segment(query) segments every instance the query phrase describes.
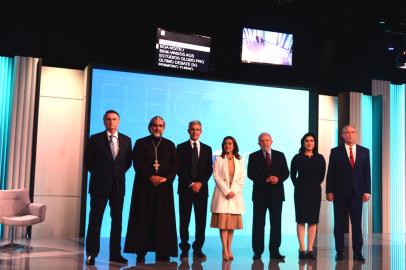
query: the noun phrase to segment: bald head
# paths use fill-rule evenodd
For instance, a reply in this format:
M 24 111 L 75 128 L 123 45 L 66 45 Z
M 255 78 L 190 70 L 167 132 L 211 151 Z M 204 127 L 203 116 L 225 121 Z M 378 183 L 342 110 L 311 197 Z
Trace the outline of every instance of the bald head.
M 347 125 L 343 127 L 342 132 L 342 136 L 346 144 L 350 145 L 351 146 L 355 144 L 356 144 L 357 140 L 357 133 L 356 128 L 352 125 Z

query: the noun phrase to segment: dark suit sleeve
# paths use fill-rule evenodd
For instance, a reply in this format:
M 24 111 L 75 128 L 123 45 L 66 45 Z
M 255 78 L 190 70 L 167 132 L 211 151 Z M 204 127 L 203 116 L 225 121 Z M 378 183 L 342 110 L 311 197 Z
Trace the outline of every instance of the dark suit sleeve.
M 366 158 L 366 162 L 364 170 L 364 193 L 372 194 L 371 193 L 371 178 L 370 161 L 370 156 L 369 151 L 370 150 L 366 149 L 366 153 L 367 157 Z
M 185 171 L 185 166 L 182 162 L 184 158 L 185 152 L 184 146 L 181 144 L 177 146 L 177 150 L 179 159 L 179 168 L 177 172 L 179 178 L 183 181 L 185 182 L 186 186 L 189 186 L 191 184 L 192 180 L 190 174 L 186 169 Z
M 327 173 L 326 184 L 326 193 L 332 193 L 333 191 L 335 172 L 336 160 L 336 156 L 334 151 L 332 149 L 329 157 L 329 161 Z
M 289 168 L 288 168 L 286 159 L 284 154 L 282 152 L 281 156 L 282 160 L 281 168 L 279 174 L 280 175 L 277 175 L 279 179 L 278 183 L 281 183 L 286 180 L 289 176 Z
M 212 151 L 211 147 L 206 147 L 207 151 L 206 158 L 208 158 L 208 162 L 206 163 L 206 167 L 204 170 L 205 175 L 204 173 L 202 180 L 203 182 L 203 184 L 207 184 L 207 183 L 211 176 L 213 172 L 213 166 Z
M 131 138 L 128 137 L 128 144 L 125 150 L 126 164 L 125 171 L 126 171 L 131 167 L 132 161 L 132 152 L 131 145 L 132 147 Z
M 324 179 L 325 176 L 326 164 L 324 157 L 321 155 L 320 154 L 321 163 L 320 172 L 319 172 L 320 174 L 319 175 L 320 183 L 322 183 Z
M 87 169 L 90 173 L 93 173 L 94 171 L 93 163 L 95 158 L 96 151 L 96 147 L 95 143 L 94 136 L 91 136 L 88 141 L 85 152 L 84 160 L 84 164 Z
M 255 167 L 256 167 L 256 162 L 258 162 L 258 160 L 255 155 L 255 153 L 253 153 L 249 155 L 248 167 L 247 172 L 248 178 L 255 182 L 259 183 L 261 182 L 265 183 L 266 181 L 266 177 L 262 177 L 264 176 L 258 172 Z
M 297 165 L 298 159 L 297 161 L 297 156 L 294 156 L 294 157 L 291 162 L 291 166 L 290 177 L 292 181 L 294 186 L 296 186 L 298 182 L 298 178 L 297 176 L 298 170 Z

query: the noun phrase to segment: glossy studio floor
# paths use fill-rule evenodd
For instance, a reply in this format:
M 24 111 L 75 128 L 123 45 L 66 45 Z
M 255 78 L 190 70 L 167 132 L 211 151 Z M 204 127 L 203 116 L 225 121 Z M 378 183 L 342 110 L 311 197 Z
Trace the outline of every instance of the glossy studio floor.
M 85 261 L 83 239 L 33 239 L 31 243 L 33 247 L 32 251 L 14 250 L 6 248 L 0 249 L 0 270 L 13 269 L 55 269 L 59 270 L 76 269 L 177 269 L 186 270 L 190 269 L 197 270 L 243 270 L 250 269 L 254 270 L 277 269 L 309 269 L 388 269 L 406 269 L 405 254 L 406 256 L 405 235 L 372 234 L 365 235 L 363 253 L 367 261 L 363 264 L 352 260 L 351 242 L 347 244 L 344 261 L 335 262 L 334 238 L 330 235 L 319 235 L 317 241 L 317 261 L 298 261 L 298 246 L 295 235 L 283 235 L 282 240 L 281 254 L 286 256 L 284 261 L 269 260 L 269 255 L 267 251 L 263 254 L 262 260 L 252 260 L 251 239 L 246 236 L 236 236 L 233 243 L 234 257 L 233 261 L 222 262 L 220 243 L 219 237 L 208 236 L 203 250 L 207 256 L 206 261 L 194 260 L 191 255 L 188 262 L 180 262 L 179 258 L 171 258 L 171 263 L 155 263 L 155 253 L 147 253 L 145 264 L 136 265 L 134 254 L 123 254 L 129 261 L 128 265 L 109 264 L 108 239 L 104 237 L 101 242 L 101 252 L 97 258 L 95 266 L 86 266 Z

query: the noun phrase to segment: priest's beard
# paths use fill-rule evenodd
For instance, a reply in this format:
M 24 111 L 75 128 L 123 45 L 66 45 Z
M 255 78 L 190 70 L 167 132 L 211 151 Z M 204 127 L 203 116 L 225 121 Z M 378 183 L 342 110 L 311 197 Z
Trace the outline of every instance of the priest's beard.
M 152 132 L 153 137 L 157 139 L 161 138 L 162 137 L 162 133 L 160 132 Z

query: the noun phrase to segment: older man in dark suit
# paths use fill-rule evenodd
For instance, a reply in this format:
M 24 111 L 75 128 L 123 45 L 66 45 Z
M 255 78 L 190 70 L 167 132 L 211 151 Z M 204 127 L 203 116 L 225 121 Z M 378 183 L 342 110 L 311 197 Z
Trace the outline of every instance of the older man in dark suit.
M 86 251 L 87 255 L 86 264 L 90 265 L 94 265 L 100 248 L 100 234 L 103 216 L 107 201 L 109 202 L 111 213 L 110 252 L 110 261 L 126 264 L 127 260 L 121 255 L 121 249 L 122 213 L 125 190 L 125 173 L 130 168 L 132 159 L 131 142 L 131 138 L 117 131 L 120 121 L 119 115 L 116 111 L 110 110 L 104 114 L 103 120 L 106 130 L 91 136 L 87 144 L 84 161 L 86 167 L 90 173 L 89 193 L 91 198 L 90 207 L 89 221 L 86 242 Z
M 289 176 L 289 171 L 284 153 L 271 149 L 272 141 L 271 135 L 267 133 L 261 133 L 258 139 L 258 143 L 262 149 L 251 154 L 250 153 L 248 165 L 248 176 L 253 182 L 253 193 L 252 197 L 253 203 L 253 221 L 252 244 L 254 253 L 253 260 L 260 259 L 264 249 L 264 232 L 266 211 L 269 210 L 270 216 L 270 223 L 271 227 L 269 249 L 271 259 L 283 260 L 286 257 L 280 254 L 279 249 L 281 242 L 281 224 L 282 206 L 284 199 L 284 188 L 283 183 Z
M 205 240 L 205 233 L 207 210 L 208 186 L 208 181 L 212 173 L 212 151 L 211 147 L 203 143 L 199 140 L 202 130 L 202 126 L 200 120 L 190 121 L 188 131 L 190 139 L 182 143 L 177 146 L 180 162 L 180 167 L 178 171 L 178 185 L 179 203 L 180 225 L 180 236 L 181 240 L 180 247 L 182 252 L 180 256 L 181 260 L 187 260 L 190 246 L 188 242 L 189 238 L 189 224 L 191 215 L 192 205 L 194 208 L 196 229 L 195 236 L 195 240 L 192 246 L 194 257 L 203 259 L 207 256 L 201 251 Z
M 353 256 L 354 260 L 363 262 L 365 260 L 362 254 L 363 239 L 362 238 L 362 204 L 370 199 L 371 187 L 370 157 L 368 149 L 356 144 L 357 136 L 355 127 L 351 125 L 345 125 L 342 131 L 342 136 L 345 143 L 331 150 L 327 175 L 326 190 L 327 201 L 334 201 L 334 231 L 336 251 L 336 260 L 343 260 L 345 222 L 349 213 L 352 226 L 352 234 Z

